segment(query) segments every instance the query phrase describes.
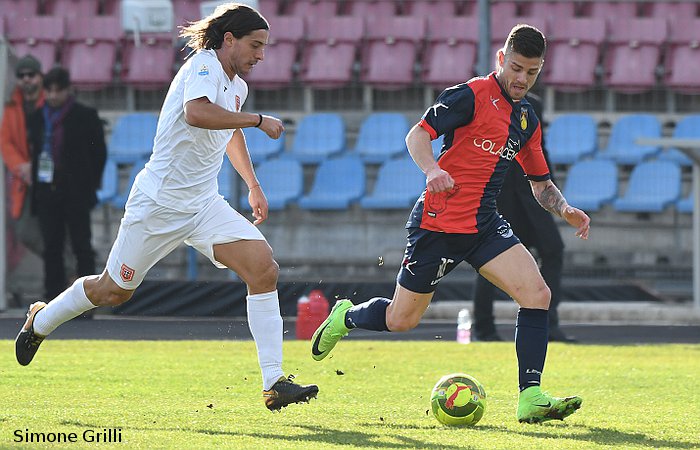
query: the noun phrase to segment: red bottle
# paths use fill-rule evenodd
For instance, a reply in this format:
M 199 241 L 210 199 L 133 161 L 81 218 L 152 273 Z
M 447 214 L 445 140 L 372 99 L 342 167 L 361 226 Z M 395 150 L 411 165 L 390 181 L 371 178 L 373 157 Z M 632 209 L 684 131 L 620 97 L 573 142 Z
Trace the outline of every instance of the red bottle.
M 327 318 L 329 310 L 329 303 L 322 291 L 317 289 L 310 292 L 308 297 L 304 296 L 300 297 L 297 308 L 296 339 L 310 339 L 315 331 L 323 322 Z

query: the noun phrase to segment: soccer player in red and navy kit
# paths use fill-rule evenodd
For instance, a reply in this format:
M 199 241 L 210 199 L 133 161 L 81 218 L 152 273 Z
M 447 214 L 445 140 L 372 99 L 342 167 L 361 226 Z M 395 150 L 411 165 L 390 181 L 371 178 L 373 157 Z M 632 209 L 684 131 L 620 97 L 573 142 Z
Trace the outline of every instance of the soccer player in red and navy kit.
M 382 331 L 408 331 L 416 326 L 426 310 L 441 279 L 463 261 L 468 262 L 484 277 L 512 297 L 520 306 L 516 324 L 515 344 L 519 368 L 519 399 L 517 417 L 520 422 L 535 423 L 567 417 L 581 406 L 582 400 L 579 396 L 557 398 L 541 391 L 540 384 L 548 344 L 548 310 L 551 294 L 532 256 L 513 233 L 509 224 L 497 213 L 496 200 L 508 168 L 514 158 L 521 165 L 531 184 L 534 196 L 543 208 L 559 216 L 576 229 L 576 235 L 584 240 L 588 238 L 590 219 L 584 212 L 569 205 L 551 180 L 541 147 L 541 125 L 525 95 L 534 84 L 542 68 L 546 46 L 545 38 L 539 30 L 527 25 L 517 25 L 511 31 L 504 46 L 497 54 L 497 68 L 495 72 L 446 89 L 405 137 L 409 153 L 426 176 L 427 188 L 416 203 L 407 222 L 408 242 L 392 299 L 377 297 L 355 306 L 348 300 L 339 301 L 312 338 L 312 356 L 316 361 L 325 358 L 339 340 L 354 328 Z M 433 156 L 430 141 L 444 134 L 444 145 L 437 162 Z

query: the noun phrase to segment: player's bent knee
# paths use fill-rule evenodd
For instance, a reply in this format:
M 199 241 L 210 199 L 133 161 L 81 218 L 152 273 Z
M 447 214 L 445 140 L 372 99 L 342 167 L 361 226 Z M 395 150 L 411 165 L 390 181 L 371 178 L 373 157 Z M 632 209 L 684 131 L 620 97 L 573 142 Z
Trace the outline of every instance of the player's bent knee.
M 255 288 L 257 290 L 274 290 L 277 284 L 279 272 L 279 265 L 275 260 L 271 260 L 271 262 L 263 269 L 251 274 L 247 283 L 251 288 Z

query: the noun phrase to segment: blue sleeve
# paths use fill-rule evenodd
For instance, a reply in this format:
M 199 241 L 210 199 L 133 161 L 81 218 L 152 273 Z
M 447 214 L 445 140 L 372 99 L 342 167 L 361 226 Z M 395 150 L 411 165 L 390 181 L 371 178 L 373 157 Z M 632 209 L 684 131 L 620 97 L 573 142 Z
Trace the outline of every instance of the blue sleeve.
M 474 91 L 465 83 L 448 88 L 441 93 L 437 99 L 434 105 L 427 109 L 422 118 L 422 122 L 426 123 L 439 136 L 468 124 L 473 120 L 474 112 L 475 98 Z

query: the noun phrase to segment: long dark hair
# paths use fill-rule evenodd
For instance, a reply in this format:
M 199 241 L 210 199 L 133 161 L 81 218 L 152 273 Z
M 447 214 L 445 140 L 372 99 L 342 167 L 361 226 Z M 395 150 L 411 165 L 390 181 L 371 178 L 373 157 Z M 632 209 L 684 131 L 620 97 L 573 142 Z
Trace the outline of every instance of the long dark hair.
M 181 27 L 180 36 L 188 39 L 186 46 L 194 50 L 209 49 L 218 49 L 222 46 L 224 34 L 230 31 L 235 38 L 239 39 L 258 29 L 269 30 L 269 22 L 255 9 L 239 3 L 226 3 L 218 6 L 211 15 L 196 22 L 191 22 L 187 27 Z

